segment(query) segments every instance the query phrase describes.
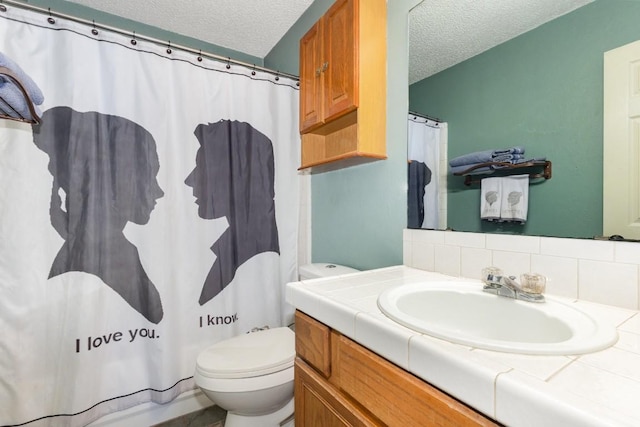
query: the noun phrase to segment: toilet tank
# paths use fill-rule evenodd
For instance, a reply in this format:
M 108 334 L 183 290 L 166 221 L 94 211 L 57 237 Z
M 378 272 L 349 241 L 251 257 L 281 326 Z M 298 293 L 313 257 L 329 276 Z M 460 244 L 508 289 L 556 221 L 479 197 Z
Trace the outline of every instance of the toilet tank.
M 352 273 L 359 272 L 360 270 L 345 266 L 331 263 L 312 263 L 299 266 L 299 280 L 306 280 L 315 278 L 326 277 L 341 275 Z

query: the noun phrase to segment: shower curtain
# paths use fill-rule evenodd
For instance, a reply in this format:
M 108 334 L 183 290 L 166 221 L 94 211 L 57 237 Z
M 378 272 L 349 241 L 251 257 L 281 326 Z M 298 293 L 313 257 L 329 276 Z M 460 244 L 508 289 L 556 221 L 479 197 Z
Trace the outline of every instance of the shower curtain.
M 75 23 L 12 7 L 0 15 L 0 50 L 34 80 L 44 94 L 41 125 L 0 120 L 0 426 L 82 426 L 108 413 L 149 401 L 164 403 L 195 387 L 192 377 L 198 352 L 215 342 L 265 326 L 275 327 L 287 324 L 294 310 L 284 302 L 284 284 L 296 278 L 299 161 L 298 92 L 295 80 L 217 61 Z
M 420 228 L 437 229 L 440 225 L 440 190 L 441 123 L 411 114 L 408 119 L 408 228 Z

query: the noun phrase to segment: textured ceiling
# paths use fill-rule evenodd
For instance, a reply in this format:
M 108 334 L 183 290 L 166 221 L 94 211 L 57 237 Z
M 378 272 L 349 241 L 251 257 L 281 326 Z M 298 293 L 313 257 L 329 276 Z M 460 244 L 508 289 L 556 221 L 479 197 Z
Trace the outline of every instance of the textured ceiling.
M 594 0 L 425 0 L 410 13 L 410 48 L 409 81 L 413 83 L 467 59 L 588 3 Z M 314 0 L 67 0 L 95 9 L 194 38 L 260 58 L 264 58 Z
M 425 0 L 410 13 L 410 27 L 409 44 L 410 48 L 409 81 L 413 83 L 463 61 L 593 1 L 591 0 Z
M 97 0 L 68 0 L 68 1 L 166 30 L 171 32 L 190 37 L 260 58 L 264 58 L 311 4 L 314 0 Z

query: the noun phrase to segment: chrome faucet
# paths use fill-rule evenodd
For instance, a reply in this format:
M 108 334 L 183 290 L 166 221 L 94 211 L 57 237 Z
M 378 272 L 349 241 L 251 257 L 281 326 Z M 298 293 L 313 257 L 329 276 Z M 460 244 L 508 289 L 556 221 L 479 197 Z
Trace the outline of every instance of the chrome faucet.
M 484 282 L 483 291 L 510 298 L 517 299 L 529 302 L 536 302 L 540 303 L 545 301 L 544 294 L 543 296 L 545 277 L 537 274 L 524 274 L 522 280 L 527 282 L 525 286 L 519 284 L 516 280 L 516 276 L 506 276 L 502 274 L 502 271 L 494 267 L 483 269 L 482 276 L 482 281 Z

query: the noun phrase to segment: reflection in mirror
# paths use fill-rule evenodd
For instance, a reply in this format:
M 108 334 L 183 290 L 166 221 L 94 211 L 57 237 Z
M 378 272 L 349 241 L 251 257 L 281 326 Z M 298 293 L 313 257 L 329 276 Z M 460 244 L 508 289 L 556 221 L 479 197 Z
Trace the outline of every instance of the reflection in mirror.
M 604 52 L 640 39 L 640 2 L 624 0 L 597 0 L 412 85 L 409 89 L 410 109 L 439 117 L 448 122 L 448 157 L 452 158 L 474 152 L 516 146 L 524 147 L 529 157 L 545 157 L 553 162 L 553 179 L 534 183 L 529 188 L 528 220 L 523 224 L 486 222 L 480 219 L 480 186 L 464 186 L 464 178 L 449 174 L 446 190 L 448 202 L 447 223 L 453 230 L 567 237 L 592 238 L 603 234 L 602 184 L 603 168 L 603 58 Z
M 447 124 L 428 116 L 410 112 L 408 116 L 408 224 L 408 228 L 442 229 L 446 228 L 447 208 L 446 190 L 447 184 L 447 169 L 446 164 L 447 142 Z

